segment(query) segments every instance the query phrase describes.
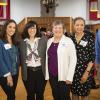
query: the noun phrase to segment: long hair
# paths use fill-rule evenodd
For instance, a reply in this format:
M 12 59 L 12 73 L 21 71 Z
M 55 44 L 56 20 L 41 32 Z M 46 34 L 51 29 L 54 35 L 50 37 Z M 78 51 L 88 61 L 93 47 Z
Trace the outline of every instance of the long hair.
M 22 33 L 22 37 L 23 39 L 27 38 L 31 38 L 29 36 L 28 29 L 35 26 L 36 24 L 36 32 L 35 37 L 41 37 L 41 35 L 38 28 L 38 24 L 34 21 L 30 20 L 32 21 L 30 21 L 26 24 Z
M 17 23 L 12 19 L 7 20 L 4 24 L 0 35 L 0 37 L 4 42 L 8 43 L 7 35 L 6 30 L 7 30 L 7 26 L 11 23 L 14 23 L 15 25 L 15 32 L 13 36 L 11 37 L 12 41 L 12 42 L 15 46 L 18 42 L 18 32 Z

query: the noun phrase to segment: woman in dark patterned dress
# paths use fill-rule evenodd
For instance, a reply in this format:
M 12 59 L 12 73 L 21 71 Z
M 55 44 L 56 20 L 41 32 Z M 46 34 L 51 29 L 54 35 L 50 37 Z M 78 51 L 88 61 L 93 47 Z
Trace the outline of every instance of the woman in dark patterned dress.
M 93 35 L 89 33 L 84 32 L 85 20 L 83 18 L 79 17 L 78 17 L 74 19 L 74 25 L 75 33 L 72 37 L 72 39 L 75 44 L 77 52 L 77 63 L 75 72 L 73 81 L 72 86 L 72 90 L 71 88 L 72 94 L 72 96 L 73 100 L 79 100 L 79 96 L 81 96 L 82 100 L 87 100 L 89 99 L 88 95 L 89 96 L 91 85 L 92 76 L 92 72 L 91 71 L 92 67 L 95 57 L 95 45 L 94 47 L 95 41 Z

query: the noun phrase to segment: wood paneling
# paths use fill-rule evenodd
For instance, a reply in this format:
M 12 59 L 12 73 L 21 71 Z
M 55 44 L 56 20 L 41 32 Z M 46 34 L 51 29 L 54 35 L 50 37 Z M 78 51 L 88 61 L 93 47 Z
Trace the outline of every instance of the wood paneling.
M 95 34 L 96 32 L 97 31 L 95 30 L 100 29 L 100 24 L 93 24 L 95 25 L 91 25 L 91 29 Z
M 0 25 L 0 33 L 2 29 L 2 25 Z
M 37 22 L 39 26 L 40 27 L 44 27 L 48 29 L 46 30 L 51 30 L 51 26 L 53 21 L 58 20 L 59 20 L 63 21 L 65 25 L 65 30 L 66 28 L 67 32 L 71 32 L 72 30 L 72 18 L 70 17 L 29 17 L 25 18 L 20 22 L 18 26 L 20 34 L 22 32 L 25 25 L 28 21 L 33 20 Z
M 1 31 L 4 24 L 7 19 L 0 19 L 0 31 Z

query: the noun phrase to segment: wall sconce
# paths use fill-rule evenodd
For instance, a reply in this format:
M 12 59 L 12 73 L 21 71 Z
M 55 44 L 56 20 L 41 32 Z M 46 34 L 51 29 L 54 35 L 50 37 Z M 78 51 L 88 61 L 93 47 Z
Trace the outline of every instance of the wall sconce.
M 6 6 L 8 4 L 5 2 L 0 2 L 0 6 Z

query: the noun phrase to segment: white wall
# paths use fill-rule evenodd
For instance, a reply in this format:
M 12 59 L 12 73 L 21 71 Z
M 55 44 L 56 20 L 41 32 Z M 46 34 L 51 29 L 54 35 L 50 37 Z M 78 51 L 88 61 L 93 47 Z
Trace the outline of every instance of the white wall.
M 11 18 L 15 19 L 17 22 L 18 24 L 23 18 L 28 17 L 36 16 L 39 17 L 40 15 L 40 10 L 41 12 L 40 7 L 40 0 L 11 0 Z M 56 7 L 56 9 L 55 16 L 59 16 L 57 17 L 64 16 L 70 16 L 74 18 L 74 17 L 79 16 L 80 16 L 86 19 L 86 14 L 87 16 L 86 11 L 87 6 L 86 8 L 86 1 L 88 0 L 57 0 L 59 4 L 60 5 Z
M 58 16 L 70 16 L 74 18 L 75 17 L 80 16 L 84 18 L 85 20 L 86 18 L 86 1 L 88 0 L 58 0 L 59 4 L 60 5 L 56 7 L 56 11 L 55 15 Z
M 11 0 L 11 18 L 14 19 L 18 24 L 23 18 L 28 17 L 36 16 L 39 17 L 40 15 L 40 0 Z

